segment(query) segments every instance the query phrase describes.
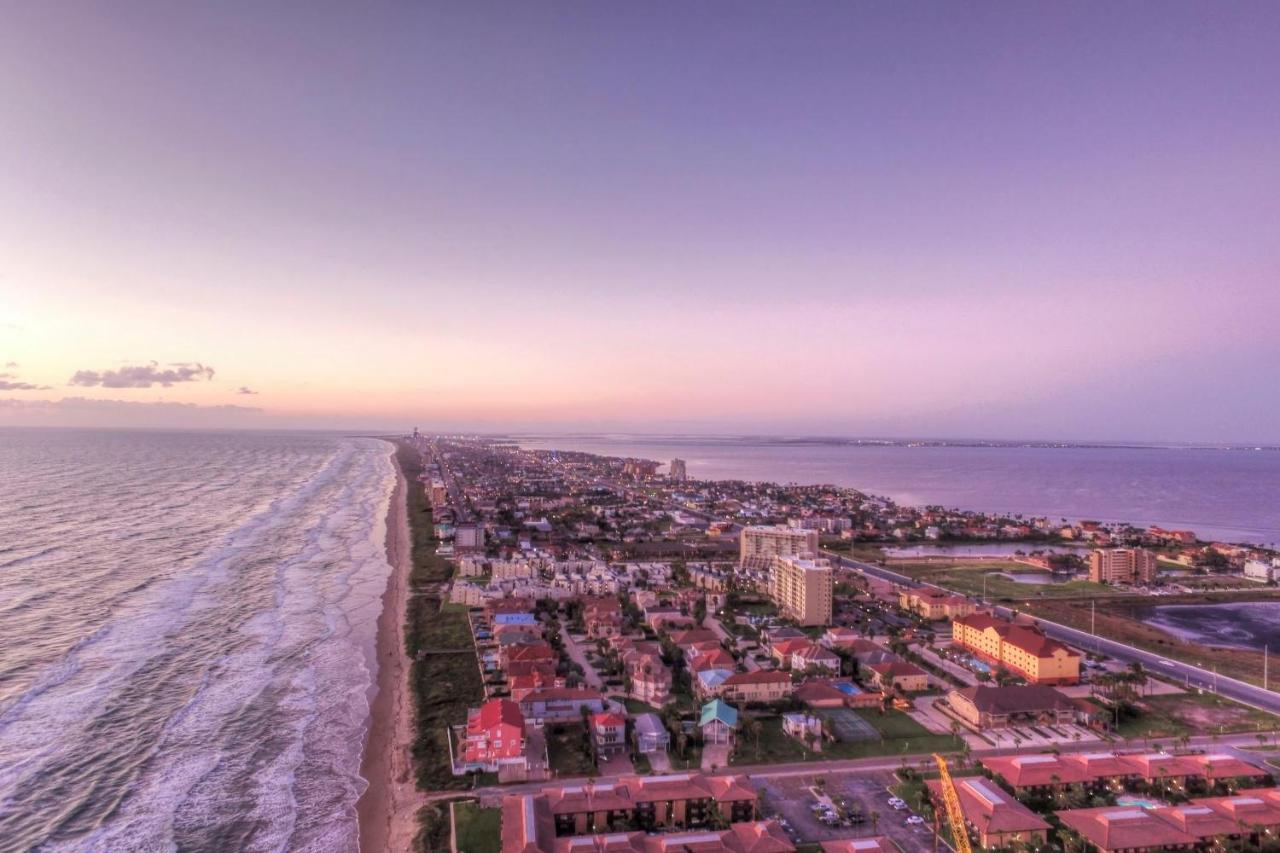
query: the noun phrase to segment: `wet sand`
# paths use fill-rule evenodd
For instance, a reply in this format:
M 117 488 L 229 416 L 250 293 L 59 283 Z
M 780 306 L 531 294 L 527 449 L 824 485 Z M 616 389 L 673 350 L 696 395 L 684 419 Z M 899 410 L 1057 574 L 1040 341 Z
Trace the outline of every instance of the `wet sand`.
M 415 814 L 422 800 L 414 784 L 410 752 L 413 739 L 413 709 L 408 687 L 409 661 L 404 651 L 404 625 L 408 578 L 411 566 L 405 479 L 396 461 L 397 482 L 389 506 L 387 522 L 387 557 L 392 569 L 383 598 L 383 608 L 378 621 L 376 652 L 378 657 L 377 692 L 371 706 L 369 733 L 360 773 L 370 784 L 357 803 L 361 852 L 409 851 L 416 828 Z

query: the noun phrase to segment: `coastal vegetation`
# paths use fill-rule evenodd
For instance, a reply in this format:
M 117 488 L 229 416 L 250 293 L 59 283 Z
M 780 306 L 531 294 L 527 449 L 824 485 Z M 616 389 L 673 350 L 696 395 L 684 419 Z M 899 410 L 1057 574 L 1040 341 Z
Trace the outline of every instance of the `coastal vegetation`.
M 396 459 L 406 479 L 411 558 L 405 634 L 406 650 L 411 659 L 410 684 L 415 706 L 416 734 L 413 750 L 418 787 L 431 791 L 470 788 L 471 780 L 452 775 L 450 727 L 466 723 L 468 709 L 485 698 L 466 611 L 446 606 L 444 588 L 452 573 L 452 566 L 435 552 L 438 547 L 431 510 L 417 476 L 423 471 L 419 453 L 405 443 L 397 443 Z

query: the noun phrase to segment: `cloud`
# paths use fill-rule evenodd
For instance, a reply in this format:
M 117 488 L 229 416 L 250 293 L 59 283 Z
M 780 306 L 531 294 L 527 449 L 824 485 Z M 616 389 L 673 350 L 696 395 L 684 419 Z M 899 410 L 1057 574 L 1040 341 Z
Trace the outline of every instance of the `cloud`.
M 176 383 L 212 380 L 215 370 L 199 363 L 171 363 L 163 369 L 154 361 L 147 365 L 127 366 L 114 370 L 97 371 L 89 370 L 78 370 L 67 383 L 73 386 L 116 388 L 148 388 L 157 384 L 167 388 Z
M 5 364 L 5 369 L 11 369 L 18 368 L 19 364 L 14 361 L 10 361 Z
M 259 392 L 253 390 L 245 386 L 241 386 L 238 390 L 237 393 L 241 395 L 257 395 Z
M 0 391 L 20 391 L 43 390 L 50 390 L 50 386 L 43 386 L 17 380 L 16 374 L 7 373 L 0 373 Z M 6 368 L 17 367 L 17 363 L 13 362 L 6 363 Z

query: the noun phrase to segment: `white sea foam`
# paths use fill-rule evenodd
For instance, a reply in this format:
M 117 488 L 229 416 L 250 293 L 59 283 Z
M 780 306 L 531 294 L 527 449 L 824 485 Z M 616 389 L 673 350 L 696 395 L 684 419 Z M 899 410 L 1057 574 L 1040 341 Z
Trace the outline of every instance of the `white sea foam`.
M 116 501 L 92 527 L 104 535 L 72 543 L 75 557 L 51 576 L 20 579 L 59 591 L 38 605 L 56 613 L 0 613 L 0 646 L 37 624 L 60 624 L 64 633 L 25 657 L 6 648 L 0 671 L 30 673 L 12 694 L 0 694 L 0 836 L 55 850 L 120 850 L 190 848 L 263 850 L 344 849 L 355 839 L 354 801 L 365 786 L 358 772 L 368 713 L 378 602 L 389 571 L 384 552 L 385 514 L 394 478 L 387 444 L 370 440 L 255 435 L 241 440 L 184 436 L 146 452 L 136 447 L 128 477 L 92 466 L 78 481 L 87 491 L 110 490 Z M 33 544 L 54 529 L 75 529 L 76 518 L 56 517 L 28 528 Z M 85 576 L 95 579 L 81 594 L 79 613 L 67 597 Z M 68 790 L 84 807 L 67 818 Z M 19 579 L 0 574 L 0 592 Z

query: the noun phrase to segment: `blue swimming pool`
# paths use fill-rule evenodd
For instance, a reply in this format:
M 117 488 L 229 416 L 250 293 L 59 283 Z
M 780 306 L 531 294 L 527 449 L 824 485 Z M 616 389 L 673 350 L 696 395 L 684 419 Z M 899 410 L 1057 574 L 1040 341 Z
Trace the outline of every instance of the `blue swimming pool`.
M 847 695 L 859 695 L 862 691 L 856 686 L 847 682 L 837 682 L 833 685 L 839 690 Z
M 1144 809 L 1154 809 L 1164 805 L 1162 802 L 1142 797 L 1125 795 L 1118 797 L 1116 801 L 1118 806 L 1140 807 Z

